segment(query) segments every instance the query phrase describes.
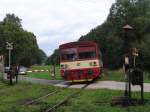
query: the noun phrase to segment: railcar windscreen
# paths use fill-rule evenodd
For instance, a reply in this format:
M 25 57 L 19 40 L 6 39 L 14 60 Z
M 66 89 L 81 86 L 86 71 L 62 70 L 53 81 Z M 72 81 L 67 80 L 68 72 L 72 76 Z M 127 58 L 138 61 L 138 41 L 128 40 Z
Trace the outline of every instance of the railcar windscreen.
M 61 60 L 64 61 L 75 61 L 79 59 L 79 60 L 88 59 L 92 59 L 96 58 L 96 49 L 94 45 L 94 47 L 92 46 L 86 46 L 82 47 L 72 48 L 65 49 L 61 49 Z
M 62 49 L 61 52 L 61 60 L 64 61 L 73 61 L 77 60 L 77 49 L 75 48 L 70 48 L 68 49 Z
M 96 53 L 94 51 L 90 51 L 88 52 L 80 52 L 79 55 L 79 59 L 88 59 L 95 58 L 96 57 Z
M 96 52 L 95 47 L 80 47 L 79 50 L 79 59 L 87 59 L 96 58 Z

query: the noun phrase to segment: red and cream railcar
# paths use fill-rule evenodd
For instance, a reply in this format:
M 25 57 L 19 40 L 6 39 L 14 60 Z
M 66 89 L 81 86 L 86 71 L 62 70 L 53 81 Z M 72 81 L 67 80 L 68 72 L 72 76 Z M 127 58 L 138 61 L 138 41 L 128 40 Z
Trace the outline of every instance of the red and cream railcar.
M 66 80 L 72 82 L 93 81 L 92 80 L 100 76 L 102 71 L 102 63 L 100 50 L 98 46 L 95 42 L 91 41 L 81 41 L 77 42 L 73 42 L 64 44 L 59 46 L 60 54 L 60 62 L 61 76 Z

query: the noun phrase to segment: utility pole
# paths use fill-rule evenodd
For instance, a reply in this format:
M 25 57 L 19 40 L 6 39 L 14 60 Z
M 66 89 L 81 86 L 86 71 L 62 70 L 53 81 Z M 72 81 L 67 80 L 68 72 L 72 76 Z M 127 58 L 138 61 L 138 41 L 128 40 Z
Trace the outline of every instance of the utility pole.
M 132 32 L 134 30 L 133 27 L 127 24 L 128 25 L 126 25 L 122 27 L 124 31 L 125 35 L 124 40 L 124 45 L 125 49 L 123 50 L 125 50 L 125 54 L 128 54 L 128 56 L 126 56 L 126 60 L 127 58 L 129 62 L 129 52 L 131 48 L 130 47 L 130 43 L 131 45 L 130 41 L 131 39 L 129 38 L 131 38 L 128 34 Z M 131 80 L 130 73 L 130 69 L 128 68 L 127 72 L 128 71 L 127 73 L 126 71 L 126 80 L 125 91 L 124 95 L 125 94 L 126 97 L 127 95 L 130 99 L 131 95 Z M 130 66 L 129 64 L 131 63 L 128 62 L 129 67 Z
M 13 43 L 6 42 L 6 48 L 9 52 L 9 70 L 11 66 L 11 50 L 13 50 Z
M 6 48 L 9 52 L 9 73 L 10 85 L 12 85 L 12 78 L 11 65 L 11 50 L 13 50 L 13 43 L 6 42 Z

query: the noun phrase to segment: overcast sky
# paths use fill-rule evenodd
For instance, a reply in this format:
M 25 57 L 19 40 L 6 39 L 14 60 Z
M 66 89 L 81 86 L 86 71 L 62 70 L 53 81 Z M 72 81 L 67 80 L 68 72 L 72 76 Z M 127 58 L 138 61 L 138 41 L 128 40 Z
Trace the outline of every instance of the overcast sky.
M 109 12 L 109 10 L 111 6 L 115 1 L 116 0 L 0 0 L 0 19 L 1 21 L 5 17 L 6 13 L 13 13 L 17 16 L 22 19 L 22 22 L 23 28 L 29 31 L 34 33 L 36 35 L 38 44 L 39 44 L 39 47 L 45 51 L 47 55 L 50 55 L 53 51 L 54 49 L 58 48 L 59 45 L 68 42 L 75 41 L 79 39 L 81 35 L 83 35 L 87 34 L 90 30 L 98 25 L 102 24 L 106 19 Z

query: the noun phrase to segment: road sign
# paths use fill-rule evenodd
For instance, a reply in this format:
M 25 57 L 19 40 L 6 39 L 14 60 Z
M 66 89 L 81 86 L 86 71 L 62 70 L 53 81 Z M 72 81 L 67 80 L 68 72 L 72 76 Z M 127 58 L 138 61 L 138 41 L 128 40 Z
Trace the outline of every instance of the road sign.
M 6 49 L 11 50 L 13 49 L 13 43 L 6 42 Z

